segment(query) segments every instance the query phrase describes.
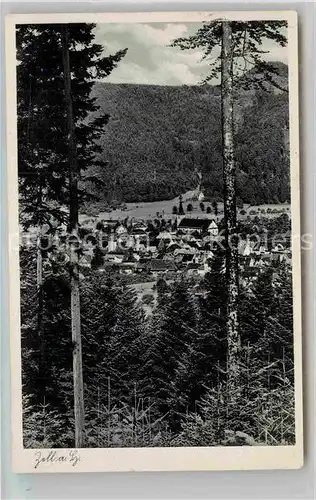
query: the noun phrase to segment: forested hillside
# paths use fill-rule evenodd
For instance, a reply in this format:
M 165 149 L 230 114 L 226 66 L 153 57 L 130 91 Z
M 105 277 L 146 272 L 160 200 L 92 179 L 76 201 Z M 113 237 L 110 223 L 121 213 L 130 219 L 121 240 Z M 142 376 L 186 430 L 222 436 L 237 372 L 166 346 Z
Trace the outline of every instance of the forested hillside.
M 104 131 L 101 142 L 102 150 L 101 157 L 109 163 L 99 174 L 103 182 L 98 193 L 102 201 L 120 200 L 127 201 L 148 201 L 172 198 L 197 185 L 197 172 L 201 170 L 203 177 L 202 182 L 206 196 L 221 198 L 222 189 L 222 172 L 220 114 L 220 89 L 209 85 L 175 87 L 150 85 L 110 84 L 98 82 L 94 87 L 93 92 L 102 110 L 110 115 L 110 120 Z M 245 202 L 254 203 L 284 202 L 289 200 L 289 163 L 287 151 L 288 101 L 287 92 L 249 90 L 241 90 L 235 107 L 236 129 L 236 158 L 238 170 L 237 184 L 238 194 Z M 281 74 L 277 82 L 286 87 L 286 65 L 278 64 Z

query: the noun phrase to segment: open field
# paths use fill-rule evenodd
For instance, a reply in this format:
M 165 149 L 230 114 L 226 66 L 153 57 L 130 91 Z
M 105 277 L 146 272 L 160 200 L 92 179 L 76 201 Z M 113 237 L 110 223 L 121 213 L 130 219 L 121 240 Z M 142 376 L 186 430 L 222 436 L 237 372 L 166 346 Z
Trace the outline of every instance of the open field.
M 176 217 L 172 212 L 174 206 L 179 206 L 179 197 L 170 200 L 166 200 L 150 202 L 126 203 L 126 210 L 119 209 L 108 212 L 101 212 L 95 217 L 99 220 L 104 219 L 122 220 L 128 217 L 130 218 L 148 220 L 157 218 L 158 214 L 167 220 Z M 253 206 L 245 204 L 242 210 L 238 209 L 238 218 L 242 220 L 248 217 L 263 216 L 270 218 L 277 217 L 283 212 L 287 213 L 290 217 L 290 204 L 268 204 Z M 205 211 L 201 210 L 199 202 L 189 200 L 194 191 L 189 191 L 183 195 L 183 205 L 186 215 L 193 217 L 214 217 L 214 213 L 207 214 L 206 210 L 208 206 L 212 206 L 210 202 L 204 201 Z M 218 202 L 218 216 L 220 219 L 223 215 L 223 203 Z M 192 212 L 187 213 L 187 206 L 190 202 L 194 208 Z M 82 213 L 79 222 L 91 217 Z M 241 213 L 245 210 L 245 214 Z
M 156 218 L 158 213 L 167 219 L 173 218 L 173 206 L 179 207 L 179 197 L 173 198 L 175 199 L 158 201 L 148 202 L 126 203 L 126 210 L 119 209 L 108 212 L 100 212 L 98 215 L 98 219 L 123 219 L 127 217 L 138 219 L 152 219 Z M 190 190 L 182 195 L 184 209 L 186 213 L 187 204 L 190 203 L 194 206 L 194 214 L 201 216 L 211 215 L 201 211 L 199 204 L 199 202 L 191 202 L 192 198 L 196 194 L 196 190 Z M 212 203 L 204 202 L 205 208 Z M 82 214 L 82 220 L 88 216 Z

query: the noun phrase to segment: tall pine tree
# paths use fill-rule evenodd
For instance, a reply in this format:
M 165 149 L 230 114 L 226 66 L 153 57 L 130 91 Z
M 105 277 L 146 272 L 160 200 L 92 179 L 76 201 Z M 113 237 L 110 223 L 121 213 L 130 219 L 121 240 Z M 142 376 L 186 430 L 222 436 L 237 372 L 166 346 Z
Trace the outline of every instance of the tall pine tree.
M 225 328 L 226 300 L 225 271 L 224 256 L 218 249 L 212 265 L 211 272 L 206 274 L 198 288 L 197 300 L 198 308 L 198 319 L 196 332 L 192 334 L 188 347 L 179 358 L 174 378 L 171 383 L 173 404 L 178 408 L 178 412 L 183 414 L 187 412 L 198 412 L 200 402 L 207 389 L 216 386 L 219 379 L 223 381 L 226 370 L 225 362 L 227 349 Z
M 53 24 L 29 25 L 18 25 L 16 33 L 17 51 L 18 162 L 21 204 L 25 217 L 21 219 L 21 223 L 36 225 L 40 218 L 49 222 L 52 215 L 63 218 L 61 207 L 67 207 L 69 203 L 68 148 L 67 137 L 68 135 L 64 86 L 64 71 L 62 49 L 62 25 Z M 108 76 L 126 53 L 126 49 L 109 56 L 103 56 L 104 47 L 94 43 L 94 24 L 74 23 L 67 26 L 69 41 L 69 57 L 71 76 L 71 86 L 78 167 L 80 173 L 88 167 L 105 168 L 105 163 L 99 159 L 100 146 L 96 143 L 101 136 L 109 118 L 107 114 L 100 115 L 96 99 L 90 95 L 95 82 Z M 41 200 L 39 196 L 40 185 L 42 192 Z M 83 196 L 84 192 L 80 189 L 79 194 Z
M 19 151 L 19 174 L 22 180 L 20 186 L 21 200 L 28 199 L 23 209 L 32 216 L 25 223 L 42 224 L 44 215 L 49 223 L 52 214 L 60 218 L 62 205 L 68 206 L 69 213 L 68 226 L 70 234 L 78 240 L 79 183 L 81 171 L 88 166 L 101 166 L 97 156 L 100 151 L 96 141 L 100 136 L 109 116 L 90 117 L 99 109 L 91 95 L 91 90 L 96 79 L 106 77 L 127 51 L 121 51 L 114 56 L 102 57 L 102 47 L 93 43 L 94 37 L 93 31 L 94 25 L 85 24 L 29 26 L 28 25 L 19 27 L 17 31 L 18 77 L 18 136 L 21 147 Z M 71 243 L 71 325 L 73 348 L 74 407 L 75 415 L 76 447 L 83 445 L 84 415 L 80 317 L 79 253 Z M 36 206 L 31 205 L 34 195 L 37 202 Z
M 276 69 L 262 58 L 262 44 L 265 39 L 271 40 L 283 46 L 288 42 L 281 30 L 287 25 L 282 21 L 259 21 L 241 22 L 231 21 L 223 19 L 204 23 L 197 33 L 187 38 L 180 38 L 175 40 L 172 45 L 185 49 L 194 49 L 198 48 L 204 50 L 204 58 L 210 61 L 210 72 L 205 81 L 210 81 L 219 76 L 221 83 L 223 170 L 226 250 L 227 315 L 226 315 L 227 345 L 228 391 L 231 403 L 235 403 L 239 396 L 240 376 L 240 335 L 238 321 L 238 262 L 236 206 L 236 173 L 234 139 L 234 101 L 238 85 L 251 85 L 263 87 L 267 82 L 278 85 L 273 78 Z M 259 71 L 262 78 L 257 79 L 254 74 L 248 71 L 254 67 Z M 221 49 L 219 56 L 215 51 L 219 45 Z
M 177 402 L 174 398 L 175 391 L 173 387 L 174 378 L 180 361 L 188 351 L 197 334 L 198 316 L 197 305 L 192 292 L 192 283 L 183 278 L 176 281 L 168 290 L 164 285 L 160 287 L 160 297 L 149 327 L 149 335 L 147 341 L 148 346 L 144 354 L 144 361 L 141 372 L 143 392 L 148 397 L 152 398 L 159 415 L 167 414 L 171 428 L 176 430 L 179 420 L 179 408 Z

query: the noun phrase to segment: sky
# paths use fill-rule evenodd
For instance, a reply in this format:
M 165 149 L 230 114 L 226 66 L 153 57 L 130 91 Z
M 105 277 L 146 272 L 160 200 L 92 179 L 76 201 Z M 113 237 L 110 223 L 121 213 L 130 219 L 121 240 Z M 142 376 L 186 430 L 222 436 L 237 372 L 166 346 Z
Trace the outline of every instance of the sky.
M 183 51 L 179 49 L 167 46 L 176 38 L 188 36 L 196 32 L 202 23 L 157 23 L 151 24 L 147 23 L 135 24 L 128 23 L 122 24 L 110 23 L 106 24 L 98 24 L 95 29 L 95 42 L 104 46 L 104 55 L 110 55 L 121 49 L 128 48 L 128 53 L 105 81 L 113 83 L 127 83 L 169 85 L 197 85 L 208 75 L 208 64 L 206 60 L 202 61 L 203 52 L 199 49 Z M 273 42 L 266 40 L 262 48 L 270 52 L 264 56 L 267 60 L 287 62 L 287 48 L 280 47 Z

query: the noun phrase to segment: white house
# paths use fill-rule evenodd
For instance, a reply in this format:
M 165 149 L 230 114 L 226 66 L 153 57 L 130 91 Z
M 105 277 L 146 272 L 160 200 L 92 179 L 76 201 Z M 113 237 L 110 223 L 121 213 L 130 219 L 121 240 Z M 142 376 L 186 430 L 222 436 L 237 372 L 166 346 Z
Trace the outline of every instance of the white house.
M 105 258 L 106 260 L 107 261 L 113 263 L 122 263 L 124 258 L 124 254 L 120 252 L 113 252 L 106 254 Z
M 123 224 L 119 224 L 117 228 L 115 229 L 115 233 L 118 235 L 122 235 L 127 233 L 128 232 L 127 229 Z
M 117 248 L 117 241 L 113 238 L 112 234 L 108 242 L 108 252 L 115 252 Z
M 158 234 L 157 239 L 162 240 L 172 241 L 172 236 L 170 232 L 168 231 L 162 231 Z
M 141 220 L 135 220 L 133 217 L 132 220 L 132 225 L 133 229 L 138 230 L 146 231 L 147 230 L 147 226 L 145 222 Z
M 218 236 L 218 228 L 217 224 L 215 220 L 211 220 L 208 218 L 198 218 L 184 217 L 178 225 L 178 229 L 182 231 L 183 233 L 188 234 L 196 233 L 199 234 L 207 233 L 213 236 Z
M 284 252 L 284 247 L 281 243 L 277 243 L 279 244 L 276 244 L 272 250 L 272 252 Z
M 217 236 L 219 232 L 217 223 L 213 220 L 212 220 L 209 225 L 208 229 L 208 233 L 212 235 L 213 236 Z

